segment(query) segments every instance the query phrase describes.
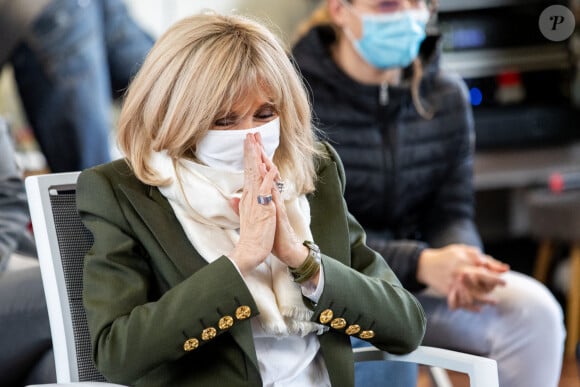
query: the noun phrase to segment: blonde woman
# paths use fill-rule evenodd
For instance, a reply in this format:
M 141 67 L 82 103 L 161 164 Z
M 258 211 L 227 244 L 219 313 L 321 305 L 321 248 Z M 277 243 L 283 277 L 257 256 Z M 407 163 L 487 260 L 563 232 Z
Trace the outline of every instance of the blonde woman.
M 329 145 L 315 141 L 306 93 L 300 79 L 279 42 L 264 26 L 243 17 L 207 14 L 190 17 L 173 25 L 156 43 L 128 91 L 120 118 L 119 145 L 127 158 L 84 171 L 79 178 L 77 204 L 84 223 L 94 235 L 95 243 L 85 259 L 84 298 L 96 366 L 112 382 L 141 386 L 352 386 L 354 368 L 349 337 L 356 336 L 392 353 L 410 352 L 422 341 L 425 317 L 416 299 L 403 288 L 382 258 L 366 246 L 364 232 L 347 210 L 343 199 L 344 177 L 340 161 Z
M 508 270 L 508 266 L 483 253 L 480 238 L 473 220 L 474 206 L 472 180 L 474 141 L 473 121 L 465 87 L 458 77 L 449 75 L 440 69 L 437 36 L 426 36 L 426 27 L 433 4 L 420 0 L 326 0 L 302 38 L 295 45 L 293 53 L 311 91 L 317 123 L 338 152 L 344 162 L 347 180 L 345 196 L 350 209 L 367 231 L 369 245 L 381 253 L 406 288 L 416 294 L 429 319 L 424 344 L 449 348 L 487 356 L 498 361 L 500 386 L 555 387 L 559 378 L 565 334 L 561 308 L 549 291 L 534 279 Z M 374 370 L 368 377 L 375 377 L 379 374 Z

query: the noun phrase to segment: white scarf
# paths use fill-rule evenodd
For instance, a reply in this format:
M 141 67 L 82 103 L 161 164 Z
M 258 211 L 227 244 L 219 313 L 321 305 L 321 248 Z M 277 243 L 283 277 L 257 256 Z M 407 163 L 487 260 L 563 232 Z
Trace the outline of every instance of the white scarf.
M 188 160 L 180 159 L 176 163 L 164 152 L 152 152 L 151 165 L 162 178 L 171 178 L 171 183 L 158 189 L 167 198 L 192 245 L 208 263 L 230 253 L 239 239 L 240 218 L 230 206 L 230 199 L 241 196 L 244 177 L 243 172 L 226 171 L 208 167 Z M 312 311 L 306 307 L 303 301 L 300 285 L 293 282 L 286 265 L 270 253 L 265 261 L 254 270 L 243 277 L 260 311 L 259 320 L 265 332 L 272 336 L 305 335 L 314 332 L 320 335 L 325 327 L 311 321 Z M 305 195 L 297 195 L 293 186 L 286 184 L 284 188 L 283 197 L 290 222 L 298 237 L 304 240 L 312 240 L 310 228 L 310 207 Z

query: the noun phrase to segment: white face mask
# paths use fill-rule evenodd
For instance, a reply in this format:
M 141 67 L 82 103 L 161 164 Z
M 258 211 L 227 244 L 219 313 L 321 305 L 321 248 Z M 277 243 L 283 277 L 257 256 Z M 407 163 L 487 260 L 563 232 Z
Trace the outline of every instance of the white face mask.
M 205 137 L 197 144 L 197 148 L 195 153 L 197 158 L 208 166 L 213 168 L 237 172 L 244 170 L 244 141 L 247 134 L 260 132 L 265 152 L 271 161 L 279 144 L 280 136 L 280 120 L 277 118 L 261 126 L 255 128 L 238 130 L 209 130 Z

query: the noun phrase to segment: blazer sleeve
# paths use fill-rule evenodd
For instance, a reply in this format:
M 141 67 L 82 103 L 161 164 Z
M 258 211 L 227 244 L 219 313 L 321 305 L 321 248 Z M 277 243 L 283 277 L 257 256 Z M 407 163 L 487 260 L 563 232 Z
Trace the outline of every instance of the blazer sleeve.
M 95 169 L 83 171 L 79 178 L 77 188 L 77 206 L 84 224 L 96 237 L 93 246 L 85 257 L 83 298 L 90 332 L 94 360 L 98 368 L 108 380 L 126 384 L 134 384 L 138 378 L 163 364 L 176 361 L 187 354 L 187 346 L 205 345 L 204 335 L 218 335 L 236 328 L 236 324 L 244 324 L 250 316 L 238 314 L 241 307 L 257 316 L 257 307 L 242 278 L 233 264 L 224 256 L 202 267 L 176 285 L 165 285 L 166 289 L 160 289 L 160 282 L 151 263 L 153 253 L 145 249 L 134 228 L 127 219 L 132 216 L 126 205 L 121 205 L 122 200 L 109 179 Z M 235 324 L 227 330 L 218 329 L 218 320 L 224 316 L 231 316 Z M 208 331 L 207 327 L 213 327 L 216 331 Z
M 402 287 L 398 279 L 381 256 L 366 245 L 364 229 L 348 211 L 345 200 L 341 197 L 344 211 L 343 216 L 346 222 L 348 231 L 349 253 L 347 257 L 340 258 L 323 255 L 322 260 L 325 278 L 325 286 L 321 297 L 315 306 L 313 319 L 329 326 L 331 330 L 360 338 L 368 341 L 379 348 L 392 353 L 406 353 L 412 351 L 421 343 L 426 328 L 426 320 L 422 307 L 414 296 Z M 342 190 L 344 191 L 344 173 L 338 155 L 328 146 L 331 161 L 335 166 Z

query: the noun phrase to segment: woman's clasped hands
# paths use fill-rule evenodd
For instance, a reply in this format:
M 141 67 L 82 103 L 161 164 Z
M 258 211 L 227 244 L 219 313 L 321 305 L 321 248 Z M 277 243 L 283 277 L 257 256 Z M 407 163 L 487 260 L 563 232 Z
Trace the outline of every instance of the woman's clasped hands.
M 228 257 L 237 265 L 242 274 L 252 271 L 266 259 L 270 252 L 289 267 L 299 267 L 304 261 L 308 254 L 308 249 L 297 236 L 289 221 L 286 211 L 285 205 L 276 183 L 280 178 L 278 169 L 265 153 L 259 132 L 246 135 L 244 142 L 244 184 L 241 199 L 232 199 L 231 205 L 240 218 L 240 239 Z M 272 197 L 272 201 L 262 199 Z

